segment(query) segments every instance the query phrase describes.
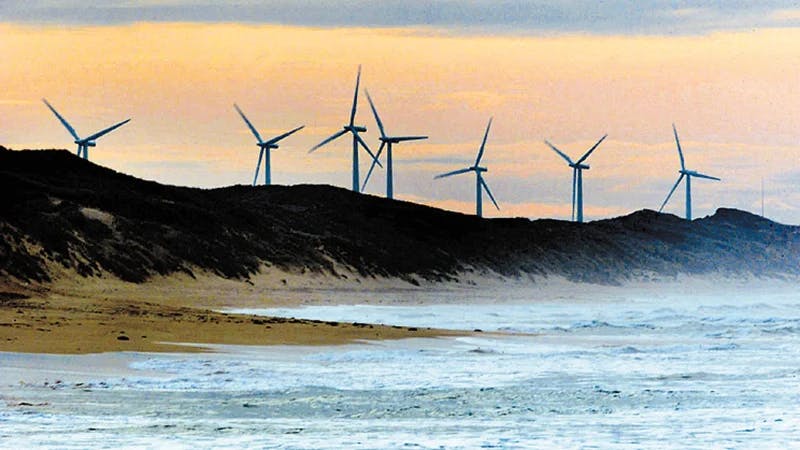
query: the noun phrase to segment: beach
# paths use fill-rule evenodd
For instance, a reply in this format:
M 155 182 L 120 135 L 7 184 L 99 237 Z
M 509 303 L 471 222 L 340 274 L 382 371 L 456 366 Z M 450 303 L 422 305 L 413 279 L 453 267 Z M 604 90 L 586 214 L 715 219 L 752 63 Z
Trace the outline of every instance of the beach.
M 115 351 L 171 352 L 208 351 L 207 345 L 337 345 L 355 341 L 465 335 L 483 327 L 478 324 L 471 328 L 449 330 L 434 323 L 423 326 L 404 326 L 394 323 L 372 324 L 369 316 L 353 317 L 345 321 L 316 316 L 313 320 L 290 317 L 260 317 L 247 313 L 266 309 L 345 305 L 385 305 L 406 306 L 440 304 L 527 304 L 552 301 L 586 304 L 607 301 L 622 301 L 648 296 L 660 301 L 672 295 L 724 296 L 742 289 L 755 296 L 794 292 L 794 280 L 710 277 L 680 277 L 649 282 L 633 282 L 622 285 L 577 284 L 558 277 L 535 279 L 510 279 L 497 276 L 488 277 L 464 276 L 460 283 L 444 283 L 416 286 L 394 279 L 364 279 L 356 283 L 325 276 L 304 276 L 273 270 L 253 276 L 250 281 L 229 280 L 201 273 L 192 278 L 180 275 L 156 278 L 143 284 L 128 283 L 109 278 L 86 279 L 75 275 L 64 275 L 46 291 L 29 290 L 24 298 L 10 298 L 0 301 L 0 351 L 43 353 L 91 353 Z
M 7 298 L 0 301 L 0 351 L 35 353 L 78 354 L 127 351 L 150 352 L 166 352 L 209 351 L 207 344 L 248 345 L 335 345 L 361 340 L 372 340 L 461 335 L 465 333 L 452 331 L 414 327 L 380 326 L 355 321 L 344 323 L 334 321 L 260 317 L 250 315 L 222 313 L 203 306 L 187 306 L 195 300 L 188 293 L 184 297 L 179 289 L 172 290 L 172 294 L 151 300 L 141 300 L 148 288 L 135 285 L 110 282 L 115 295 L 106 295 L 94 284 L 95 290 L 89 293 L 86 289 L 69 292 L 63 286 L 46 293 L 34 294 L 28 298 Z M 262 307 L 271 303 L 261 302 Z

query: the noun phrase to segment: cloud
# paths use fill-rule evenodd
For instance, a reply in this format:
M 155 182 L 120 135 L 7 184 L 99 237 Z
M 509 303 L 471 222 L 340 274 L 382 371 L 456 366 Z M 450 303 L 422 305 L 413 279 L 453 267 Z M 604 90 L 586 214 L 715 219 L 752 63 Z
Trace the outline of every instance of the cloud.
M 653 0 L 643 1 L 617 0 L 600 2 L 593 0 L 387 0 L 379 2 L 367 0 L 353 0 L 346 2 L 327 0 L 241 0 L 234 2 L 219 0 L 110 0 L 101 5 L 75 0 L 4 0 L 0 6 L 0 21 L 18 22 L 82 24 L 113 24 L 141 22 L 232 22 L 275 24 L 317 27 L 361 27 L 441 29 L 459 33 L 525 33 L 660 34 L 694 34 L 726 29 L 744 29 L 785 25 L 788 18 L 793 20 L 794 2 L 786 0 L 772 0 L 753 2 L 741 0 L 691 1 Z

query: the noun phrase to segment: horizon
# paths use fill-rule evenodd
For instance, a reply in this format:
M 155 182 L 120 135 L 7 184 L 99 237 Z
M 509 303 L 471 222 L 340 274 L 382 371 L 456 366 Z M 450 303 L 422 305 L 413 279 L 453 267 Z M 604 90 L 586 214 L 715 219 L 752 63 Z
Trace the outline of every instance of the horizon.
M 720 177 L 722 182 L 699 180 L 692 184 L 694 217 L 708 216 L 722 206 L 761 214 L 761 179 L 765 180 L 765 216 L 780 223 L 800 223 L 796 144 L 800 138 L 800 91 L 792 76 L 800 61 L 798 14 L 787 1 L 754 6 L 709 5 L 690 11 L 654 1 L 637 16 L 597 13 L 593 20 L 569 2 L 551 4 L 561 13 L 536 14 L 525 8 L 538 2 L 513 2 L 519 17 L 505 16 L 481 2 L 470 3 L 460 15 L 445 1 L 431 23 L 422 23 L 419 12 L 428 2 L 410 2 L 408 12 L 396 7 L 388 21 L 379 21 L 368 4 L 359 19 L 318 23 L 333 7 L 331 2 L 308 1 L 309 19 L 292 13 L 291 2 L 269 2 L 274 10 L 253 3 L 244 9 L 259 20 L 240 17 L 237 8 L 202 8 L 194 1 L 129 1 L 101 8 L 85 17 L 82 4 L 66 6 L 43 0 L 25 8 L 25 2 L 10 1 L 0 7 L 1 53 L 9 63 L 0 78 L 6 89 L 0 98 L 0 143 L 11 148 L 66 148 L 74 153 L 72 138 L 39 99 L 45 96 L 80 133 L 91 133 L 131 116 L 132 122 L 102 138 L 90 152 L 91 161 L 124 173 L 167 184 L 208 188 L 251 183 L 257 157 L 256 142 L 232 106 L 236 101 L 263 136 L 278 134 L 303 124 L 307 128 L 286 139 L 273 155 L 272 176 L 276 184 L 328 184 L 347 188 L 350 184 L 349 144 L 337 141 L 308 156 L 307 150 L 346 123 L 358 64 L 364 65 L 357 121 L 368 129 L 364 139 L 377 151 L 377 129 L 362 88 L 368 88 L 389 134 L 428 134 L 428 141 L 401 144 L 394 149 L 396 198 L 465 213 L 474 213 L 474 185 L 466 176 L 433 181 L 434 175 L 463 167 L 473 161 L 489 116 L 495 117 L 483 162 L 490 170 L 485 177 L 501 208 L 485 207 L 485 217 L 570 218 L 570 168 L 542 142 L 547 139 L 575 159 L 606 133 L 610 135 L 588 160 L 592 169 L 584 174 L 585 220 L 604 219 L 644 209 L 657 210 L 674 183 L 680 167 L 670 124 L 677 126 L 688 168 Z M 663 211 L 683 216 L 683 189 L 681 185 Z M 384 170 L 376 170 L 365 193 L 384 195 Z M 611 11 L 627 12 L 623 2 L 611 2 Z M 361 181 L 369 165 L 362 157 Z

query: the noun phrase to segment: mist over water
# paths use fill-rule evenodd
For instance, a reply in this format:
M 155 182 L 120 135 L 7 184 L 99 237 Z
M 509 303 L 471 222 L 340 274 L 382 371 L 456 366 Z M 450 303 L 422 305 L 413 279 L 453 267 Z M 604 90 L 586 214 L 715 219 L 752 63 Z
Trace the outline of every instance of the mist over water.
M 486 333 L 455 339 L 417 339 L 326 347 L 220 347 L 221 353 L 169 355 L 128 354 L 125 373 L 92 373 L 77 362 L 73 370 L 61 373 L 62 383 L 53 386 L 56 374 L 23 370 L 25 355 L 2 354 L 0 362 L 15 375 L 1 376 L 0 447 L 185 447 L 374 448 L 397 447 L 450 448 L 790 448 L 800 445 L 800 308 L 800 298 L 790 294 L 758 296 L 686 296 L 673 298 L 551 302 L 398 306 L 328 306 L 252 311 L 267 314 L 340 321 L 376 322 L 421 327 L 481 329 Z M 70 357 L 41 357 L 46 364 L 63 365 Z

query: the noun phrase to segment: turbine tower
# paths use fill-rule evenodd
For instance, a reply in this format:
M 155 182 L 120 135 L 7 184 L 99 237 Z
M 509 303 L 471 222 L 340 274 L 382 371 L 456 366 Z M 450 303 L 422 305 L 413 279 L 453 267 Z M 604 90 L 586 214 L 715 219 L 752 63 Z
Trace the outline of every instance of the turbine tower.
M 259 171 L 263 157 L 264 161 L 264 185 L 271 185 L 271 150 L 280 148 L 277 142 L 304 128 L 304 125 L 300 126 L 267 141 L 263 140 L 258 132 L 235 102 L 234 107 L 247 125 L 257 140 L 257 145 L 260 149 L 259 155 L 252 186 L 256 185 Z
M 353 138 L 352 149 L 352 190 L 355 192 L 360 192 L 358 149 L 360 144 L 378 166 L 383 167 L 360 136 L 358 132 L 367 132 L 366 127 L 360 126 L 354 124 L 356 113 L 361 71 L 361 66 L 359 65 L 352 107 L 350 115 L 349 124 L 343 126 L 343 129 L 324 140 L 308 151 L 311 153 L 323 146 L 347 133 L 351 133 Z
M 371 108 L 380 132 L 380 138 L 381 144 L 375 158 L 370 167 L 361 190 L 364 190 L 368 182 L 378 160 L 385 146 L 386 148 L 386 166 L 387 172 L 386 183 L 387 181 L 386 194 L 387 198 L 394 199 L 393 190 L 393 172 L 392 145 L 406 141 L 423 140 L 429 138 L 426 136 L 386 136 L 384 127 L 368 91 L 365 91 Z
M 673 123 L 673 130 L 675 138 L 681 166 L 679 177 L 659 209 L 659 212 L 661 212 L 684 177 L 686 181 L 685 186 L 685 203 L 686 219 L 690 221 L 692 220 L 691 190 L 691 178 L 694 177 L 703 178 L 713 180 L 720 181 L 720 178 L 715 177 L 697 172 L 692 170 L 686 170 L 684 158 L 675 125 Z
M 583 222 L 583 194 L 582 171 L 590 169 L 589 165 L 583 163 L 590 155 L 603 141 L 607 137 L 607 133 L 578 160 L 573 162 L 571 158 L 557 148 L 547 140 L 543 142 L 564 159 L 573 170 L 572 193 L 572 215 L 571 220 L 581 223 Z
M 129 122 L 130 118 L 98 132 L 84 138 L 81 138 L 76 131 L 55 109 L 45 98 L 42 99 L 45 104 L 54 114 L 68 131 L 74 138 L 74 143 L 77 144 L 77 154 L 78 156 L 88 160 L 88 148 L 97 146 L 95 140 Z
M 483 178 L 482 173 L 488 171 L 488 169 L 479 165 L 483 155 L 488 135 L 492 122 L 492 118 L 490 118 L 487 128 L 474 165 L 470 167 L 438 175 L 433 178 L 437 179 L 470 172 L 474 172 L 476 176 L 476 214 L 478 217 L 482 217 L 482 195 L 484 189 L 489 197 L 499 211 L 499 207 L 488 186 Z

